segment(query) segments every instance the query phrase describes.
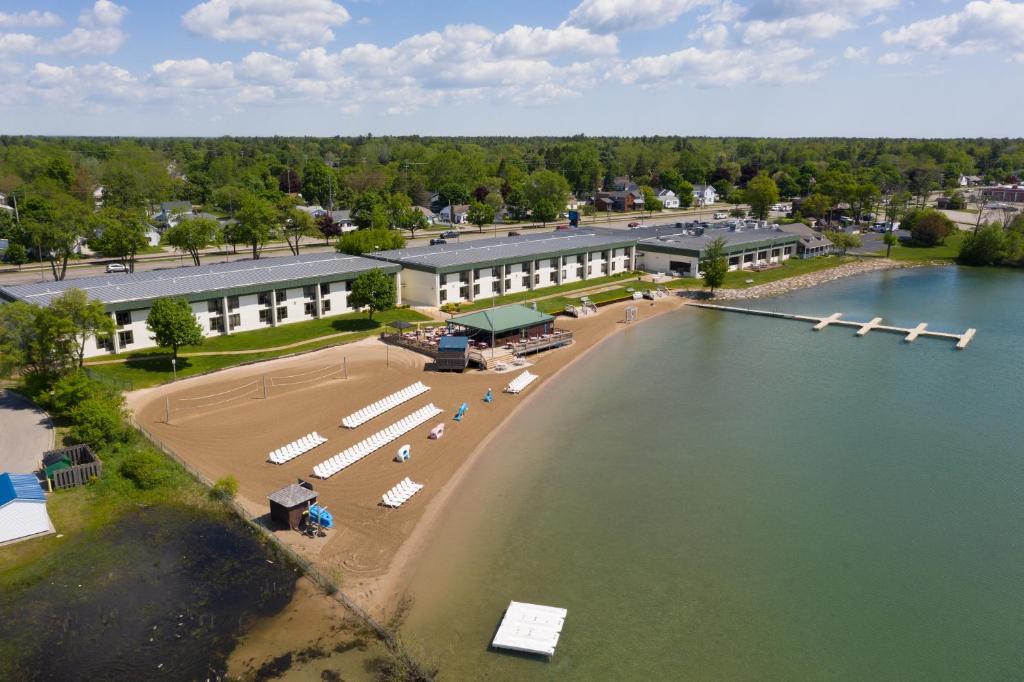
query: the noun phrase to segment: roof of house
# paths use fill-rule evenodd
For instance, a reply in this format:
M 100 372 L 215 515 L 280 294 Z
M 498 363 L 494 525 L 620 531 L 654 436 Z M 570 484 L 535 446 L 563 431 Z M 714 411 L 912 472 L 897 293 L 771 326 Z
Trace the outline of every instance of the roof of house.
M 5 505 L 15 500 L 20 500 L 45 503 L 46 498 L 38 480 L 34 474 L 2 473 L 0 477 L 0 507 Z
M 705 193 L 709 189 L 717 194 L 717 190 L 711 185 L 700 184 L 696 184 L 692 186 L 695 193 Z
M 290 485 L 274 492 L 267 496 L 269 500 L 287 508 L 293 508 L 305 504 L 310 501 L 314 501 L 318 498 L 318 493 L 295 483 Z
M 171 201 L 169 202 L 161 202 L 160 205 L 161 210 L 165 212 L 169 212 L 177 210 L 183 210 L 192 211 L 192 205 L 190 201 Z
M 289 287 L 299 287 L 336 276 L 346 279 L 377 267 L 387 272 L 397 272 L 396 266 L 363 257 L 337 253 L 318 253 L 295 256 L 273 257 L 251 260 L 124 274 L 113 274 L 65 280 L 0 287 L 0 298 L 46 305 L 70 288 L 82 289 L 90 298 L 106 304 L 109 310 L 127 309 L 138 306 L 129 305 L 164 297 L 181 296 L 202 301 L 202 294 L 236 295 L 261 291 L 280 283 L 287 283 Z
M 330 212 L 330 216 L 333 222 L 338 222 L 351 221 L 351 210 L 336 210 Z
M 513 304 L 494 308 L 491 308 L 454 317 L 448 321 L 453 324 L 489 332 L 500 333 L 534 326 L 552 321 L 552 316 L 522 305 Z
M 635 238 L 620 230 L 612 234 L 597 234 L 595 230 L 570 230 L 531 234 L 508 238 L 479 239 L 460 243 L 450 243 L 442 245 L 413 247 L 388 251 L 372 252 L 372 257 L 400 264 L 410 268 L 442 273 L 456 271 L 472 267 L 485 267 L 602 248 L 628 246 L 634 242 Z
M 468 212 L 469 206 L 465 204 L 460 204 L 458 205 L 448 206 L 444 206 L 440 211 L 444 213 L 448 212 L 449 207 L 456 213 L 463 213 Z
M 674 197 L 675 193 L 671 190 L 665 188 L 657 189 L 656 195 L 659 197 Z

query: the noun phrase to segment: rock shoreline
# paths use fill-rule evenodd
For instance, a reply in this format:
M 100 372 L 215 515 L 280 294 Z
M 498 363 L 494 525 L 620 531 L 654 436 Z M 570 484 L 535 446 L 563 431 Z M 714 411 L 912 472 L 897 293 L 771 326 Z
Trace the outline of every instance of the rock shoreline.
M 733 300 L 756 299 L 778 296 L 794 291 L 808 288 L 838 279 L 870 272 L 912 267 L 927 264 L 922 263 L 899 261 L 882 258 L 870 258 L 848 263 L 831 268 L 742 289 L 718 289 L 712 297 L 716 300 Z

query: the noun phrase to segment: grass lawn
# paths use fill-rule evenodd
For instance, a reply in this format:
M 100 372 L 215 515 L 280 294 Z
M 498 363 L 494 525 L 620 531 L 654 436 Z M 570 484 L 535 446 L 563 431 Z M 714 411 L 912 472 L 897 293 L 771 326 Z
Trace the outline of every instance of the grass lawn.
M 966 235 L 964 231 L 959 231 L 946 238 L 942 245 L 932 247 L 910 246 L 902 243 L 893 247 L 890 257 L 895 260 L 908 261 L 924 261 L 941 260 L 952 261 L 958 257 L 961 245 Z M 882 256 L 886 255 L 884 250 L 876 254 Z

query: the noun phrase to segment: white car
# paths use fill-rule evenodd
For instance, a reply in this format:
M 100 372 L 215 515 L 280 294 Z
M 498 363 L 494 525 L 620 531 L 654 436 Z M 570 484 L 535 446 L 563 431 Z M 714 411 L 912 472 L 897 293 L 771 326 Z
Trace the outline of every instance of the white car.
M 715 220 L 720 220 L 725 219 L 728 217 L 728 213 L 724 212 L 716 212 L 713 216 L 714 221 Z
M 121 263 L 108 263 L 106 266 L 106 273 L 127 273 L 127 267 Z

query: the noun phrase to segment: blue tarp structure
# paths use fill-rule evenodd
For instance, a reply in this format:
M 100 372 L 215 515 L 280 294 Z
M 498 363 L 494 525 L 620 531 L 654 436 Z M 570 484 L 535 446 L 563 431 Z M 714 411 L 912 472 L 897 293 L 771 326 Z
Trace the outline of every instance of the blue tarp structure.
M 438 351 L 464 351 L 468 348 L 469 338 L 465 336 L 456 336 L 449 335 L 440 337 L 438 344 Z

